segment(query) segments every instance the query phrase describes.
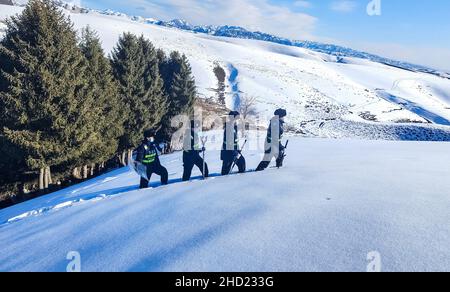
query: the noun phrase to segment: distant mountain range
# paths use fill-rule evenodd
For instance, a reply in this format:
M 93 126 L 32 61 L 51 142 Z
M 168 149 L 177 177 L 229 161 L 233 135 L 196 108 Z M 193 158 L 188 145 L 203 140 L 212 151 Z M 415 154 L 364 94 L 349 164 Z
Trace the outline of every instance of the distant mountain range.
M 123 13 L 110 10 L 106 10 L 100 11 L 87 8 L 81 8 L 67 3 L 67 2 L 60 0 L 55 1 L 62 7 L 76 13 L 83 13 L 96 12 L 101 14 L 127 17 L 138 22 L 174 28 L 195 33 L 202 33 L 214 36 L 257 40 L 298 47 L 339 57 L 352 57 L 364 59 L 416 72 L 420 72 L 427 73 L 450 79 L 450 72 L 446 72 L 434 69 L 424 66 L 391 59 L 341 46 L 310 41 L 302 40 L 292 40 L 285 38 L 258 31 L 254 32 L 248 30 L 242 27 L 225 25 L 221 26 L 205 25 L 193 25 L 184 20 L 176 19 L 169 21 L 164 21 L 151 18 L 145 18 L 138 16 L 129 16 Z M 0 0 L 0 3 L 7 4 L 14 2 L 15 5 L 24 5 L 27 0 L 17 0 L 13 1 L 7 0 Z
M 253 32 L 238 26 L 214 26 L 210 25 L 202 26 L 198 26 L 192 25 L 185 21 L 177 19 L 169 21 L 163 21 L 151 19 L 144 19 L 140 17 L 132 17 L 136 21 L 142 21 L 153 24 L 168 27 L 189 31 L 196 33 L 203 33 L 214 36 L 257 40 L 271 42 L 279 44 L 303 48 L 339 57 L 352 57 L 364 59 L 412 71 L 434 74 L 446 78 L 450 78 L 450 74 L 442 71 L 433 69 L 428 67 L 391 59 L 341 46 L 310 41 L 292 40 L 257 31 Z

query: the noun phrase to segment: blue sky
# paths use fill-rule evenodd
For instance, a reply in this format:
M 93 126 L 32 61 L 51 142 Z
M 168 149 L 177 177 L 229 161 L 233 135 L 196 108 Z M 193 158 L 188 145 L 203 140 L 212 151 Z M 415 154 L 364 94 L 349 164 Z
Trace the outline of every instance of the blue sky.
M 448 35 L 450 28 L 450 0 L 419 1 L 415 0 L 373 0 L 381 2 L 381 16 L 368 16 L 367 7 L 371 0 L 209 0 L 83 0 L 82 5 L 103 10 L 108 8 L 129 14 L 166 20 L 181 18 L 195 24 L 220 24 L 240 25 L 252 30 L 259 30 L 295 39 L 304 39 L 335 43 L 393 58 L 400 59 L 443 69 L 450 70 L 450 39 Z

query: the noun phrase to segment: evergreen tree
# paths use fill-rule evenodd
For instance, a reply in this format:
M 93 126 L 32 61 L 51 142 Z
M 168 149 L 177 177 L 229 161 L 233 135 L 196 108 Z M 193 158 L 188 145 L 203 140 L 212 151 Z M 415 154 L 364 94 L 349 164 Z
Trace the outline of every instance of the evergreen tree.
M 163 79 L 164 87 L 164 91 L 167 95 L 168 93 L 168 89 L 167 91 L 166 85 L 168 78 L 168 71 L 169 61 L 166 54 L 165 53 L 162 49 L 157 49 L 157 57 L 159 66 L 159 70 L 161 78 Z
M 189 62 L 186 56 L 182 55 L 179 59 L 172 57 L 175 61 L 177 65 L 174 71 L 172 81 L 170 85 L 170 107 L 173 107 L 176 114 L 183 113 L 192 114 L 194 104 L 197 94 L 195 80 L 192 74 L 192 70 L 190 66 Z
M 117 45 L 112 54 L 112 61 L 113 73 L 119 84 L 119 93 L 122 104 L 125 111 L 124 132 L 120 140 L 120 150 L 125 151 L 137 146 L 142 138 L 143 132 L 147 129 L 157 127 L 160 123 L 167 111 L 167 99 L 163 91 L 163 82 L 159 73 L 159 67 L 156 50 L 150 42 L 141 37 L 139 38 L 129 32 L 121 36 Z
M 86 75 L 88 84 L 88 88 L 86 94 L 93 98 L 92 110 L 95 114 L 93 121 L 94 125 L 93 131 L 97 137 L 95 143 L 91 144 L 91 149 L 77 162 L 85 165 L 89 164 L 102 163 L 110 159 L 118 151 L 118 141 L 120 136 L 123 135 L 123 114 L 119 100 L 118 87 L 113 75 L 111 65 L 109 59 L 105 57 L 104 51 L 101 46 L 101 42 L 97 34 L 88 27 L 82 30 L 82 38 L 80 46 L 81 50 L 86 58 L 87 64 L 87 70 Z
M 159 63 L 157 51 L 151 42 L 147 40 L 142 36 L 139 38 L 139 42 L 144 58 L 144 65 L 145 69 L 144 76 L 145 87 L 149 89 L 150 105 L 151 114 L 149 118 L 150 122 L 150 127 L 154 127 L 159 126 L 167 113 L 168 109 L 168 101 L 163 89 L 164 83 L 159 71 Z
M 0 112 L 2 119 L 1 136 L 9 146 L 5 155 L 16 155 L 21 152 L 23 162 L 30 170 L 40 170 L 39 188 L 44 190 L 51 181 L 50 167 L 63 164 L 82 156 L 96 138 L 92 126 L 93 114 L 91 110 L 92 101 L 86 96 L 85 59 L 77 45 L 77 37 L 69 18 L 50 0 L 31 0 L 21 15 L 14 17 L 7 21 L 7 32 L 0 44 L 0 75 L 2 86 L 0 90 Z
M 164 88 L 168 96 L 169 104 L 169 110 L 164 125 L 163 130 L 164 138 L 169 139 L 175 129 L 171 128 L 171 119 L 176 116 L 182 114 L 192 115 L 195 99 L 197 94 L 195 82 L 189 62 L 185 55 L 181 55 L 176 51 L 171 53 L 170 58 L 162 65 L 163 75 L 165 78 Z

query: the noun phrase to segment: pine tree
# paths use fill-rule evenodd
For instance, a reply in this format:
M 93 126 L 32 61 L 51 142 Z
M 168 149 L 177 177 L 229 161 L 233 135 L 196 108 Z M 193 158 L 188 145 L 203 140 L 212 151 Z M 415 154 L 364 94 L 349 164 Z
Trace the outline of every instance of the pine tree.
M 105 57 L 104 51 L 101 46 L 101 42 L 97 34 L 87 26 L 82 32 L 82 38 L 80 47 L 87 61 L 87 70 L 86 75 L 88 82 L 88 88 L 86 94 L 90 95 L 93 99 L 93 104 L 91 110 L 96 113 L 92 121 L 94 124 L 93 130 L 97 137 L 95 143 L 91 144 L 91 150 L 78 160 L 78 164 L 90 165 L 98 163 L 101 164 L 108 160 L 116 154 L 118 149 L 118 141 L 120 136 L 123 135 L 123 114 L 119 100 L 118 87 L 113 75 L 111 65 L 109 59 Z
M 165 53 L 162 49 L 157 49 L 157 56 L 159 68 L 159 72 L 164 84 L 163 88 L 165 93 L 168 94 L 168 90 L 166 85 L 168 80 L 168 73 L 169 59 L 168 59 L 166 54 Z
M 51 181 L 50 167 L 63 164 L 82 156 L 97 137 L 93 134 L 92 120 L 94 112 L 90 111 L 93 101 L 86 96 L 85 59 L 78 46 L 76 33 L 69 18 L 50 0 L 31 0 L 21 15 L 14 17 L 7 21 L 7 32 L 0 44 L 0 80 L 3 85 L 0 92 L 0 113 L 2 117 L 1 135 L 11 147 L 7 147 L 9 152 L 1 155 L 14 155 L 21 152 L 23 162 L 30 170 L 39 170 L 39 187 L 44 190 Z
M 150 104 L 149 104 L 151 112 L 150 119 L 150 127 L 155 127 L 160 125 L 168 110 L 168 101 L 163 89 L 164 83 L 159 71 L 159 62 L 158 58 L 157 51 L 151 42 L 147 40 L 142 36 L 139 38 L 139 42 L 144 58 L 144 64 L 145 70 L 144 75 L 145 87 L 149 89 Z
M 170 58 L 163 67 L 165 79 L 164 87 L 169 99 L 169 111 L 165 120 L 163 131 L 166 139 L 169 139 L 175 129 L 172 128 L 170 122 L 173 117 L 181 114 L 192 115 L 195 99 L 197 94 L 195 82 L 189 62 L 185 55 L 181 55 L 176 51 L 171 53 Z
M 189 62 L 186 56 L 182 55 L 180 59 L 178 60 L 179 66 L 174 72 L 170 92 L 170 106 L 176 108 L 174 110 L 177 114 L 182 113 L 192 114 L 194 104 L 197 94 L 195 80 L 192 74 L 192 70 L 190 66 Z
M 137 37 L 129 32 L 121 36 L 117 45 L 112 54 L 112 64 L 114 76 L 119 81 L 119 93 L 122 105 L 125 112 L 124 133 L 120 140 L 120 149 L 125 152 L 136 146 L 141 141 L 143 132 L 147 129 L 157 127 L 160 123 L 167 111 L 167 99 L 163 91 L 163 82 L 159 73 L 159 66 L 156 51 L 152 44 L 142 37 Z

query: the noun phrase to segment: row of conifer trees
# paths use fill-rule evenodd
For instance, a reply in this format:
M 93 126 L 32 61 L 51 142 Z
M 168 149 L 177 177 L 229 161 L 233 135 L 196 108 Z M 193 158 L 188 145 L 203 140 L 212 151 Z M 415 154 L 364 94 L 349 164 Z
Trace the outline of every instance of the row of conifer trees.
M 45 191 L 52 183 L 52 173 L 69 173 L 76 177 L 85 178 L 96 169 L 104 167 L 105 162 L 117 156 L 124 165 L 133 148 L 141 141 L 143 130 L 162 127 L 160 133 L 167 139 L 172 131 L 169 121 L 175 115 L 191 112 L 196 96 L 195 83 L 187 57 L 176 52 L 167 55 L 142 36 L 124 33 L 109 56 L 105 56 L 98 34 L 87 26 L 79 36 L 69 17 L 51 0 L 31 0 L 21 14 L 8 20 L 6 33 L 0 44 L 0 185 L 16 184 L 35 177 L 38 188 Z

